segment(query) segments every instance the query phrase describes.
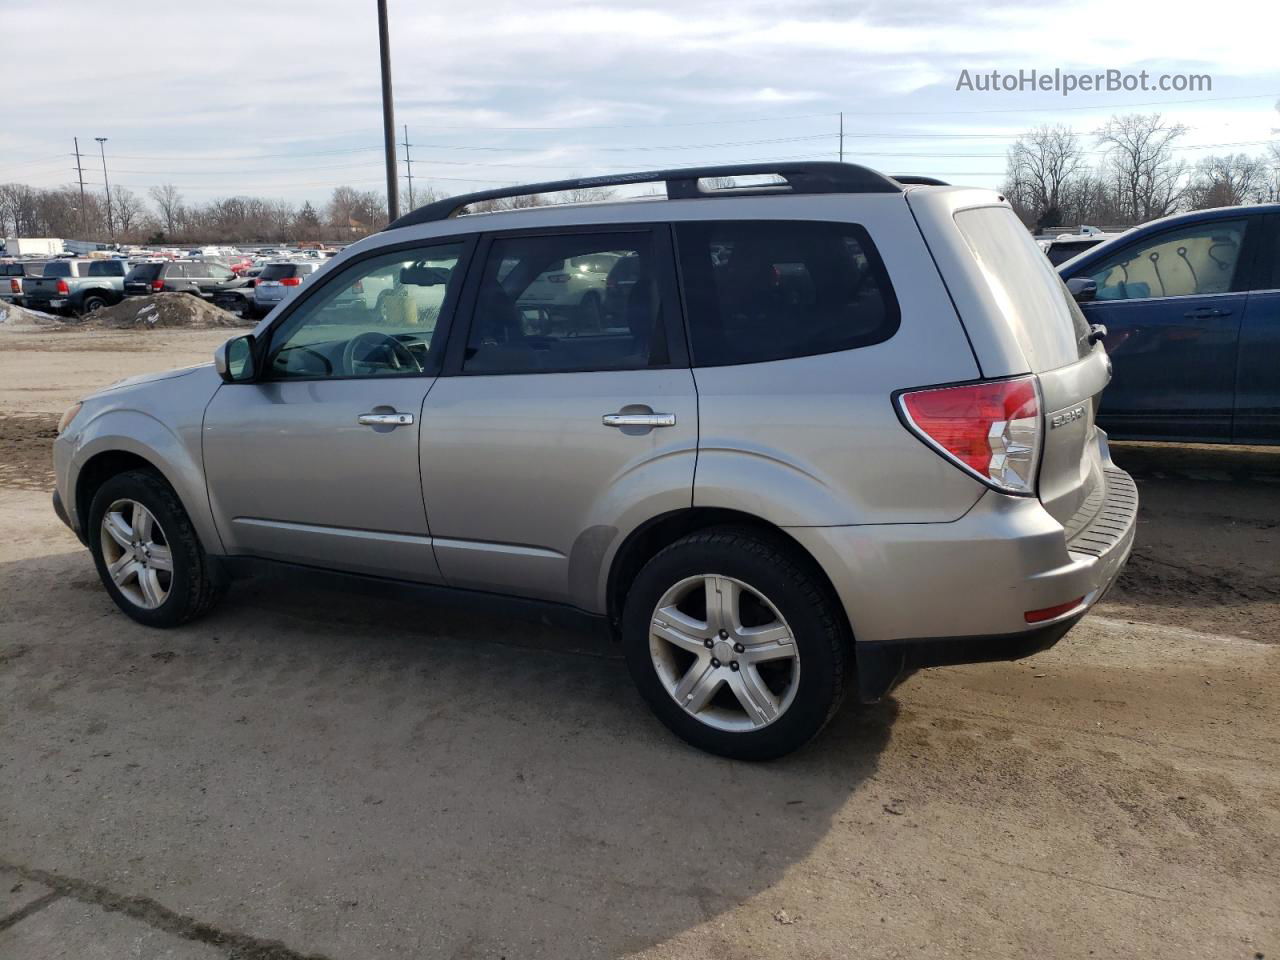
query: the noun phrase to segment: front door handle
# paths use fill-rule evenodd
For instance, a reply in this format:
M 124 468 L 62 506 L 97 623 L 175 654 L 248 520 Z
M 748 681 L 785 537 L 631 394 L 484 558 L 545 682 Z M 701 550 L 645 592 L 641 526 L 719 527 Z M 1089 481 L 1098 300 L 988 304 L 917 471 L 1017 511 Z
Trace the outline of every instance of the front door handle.
M 369 426 L 389 426 L 412 425 L 415 421 L 412 413 L 368 413 L 357 416 L 357 424 Z
M 1201 319 L 1230 316 L 1231 311 L 1214 308 L 1198 308 L 1185 313 L 1183 318 L 1190 319 Z
M 634 426 L 639 427 L 668 427 L 676 425 L 676 414 L 664 413 L 629 414 L 614 413 L 603 415 L 602 420 L 603 425 L 618 428 Z

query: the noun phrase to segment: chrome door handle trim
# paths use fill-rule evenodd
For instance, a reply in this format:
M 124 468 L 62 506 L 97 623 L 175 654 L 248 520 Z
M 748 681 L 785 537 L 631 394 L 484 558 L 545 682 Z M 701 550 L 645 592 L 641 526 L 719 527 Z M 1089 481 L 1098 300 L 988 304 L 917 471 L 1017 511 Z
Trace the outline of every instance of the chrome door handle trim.
M 357 416 L 357 424 L 371 426 L 389 426 L 410 425 L 414 423 L 414 416 L 410 413 L 400 413 L 380 414 L 368 413 Z
M 676 425 L 676 415 L 667 413 L 637 414 L 621 414 L 616 413 L 603 415 L 602 420 L 603 425 L 617 428 L 630 426 L 653 427 L 667 427 Z

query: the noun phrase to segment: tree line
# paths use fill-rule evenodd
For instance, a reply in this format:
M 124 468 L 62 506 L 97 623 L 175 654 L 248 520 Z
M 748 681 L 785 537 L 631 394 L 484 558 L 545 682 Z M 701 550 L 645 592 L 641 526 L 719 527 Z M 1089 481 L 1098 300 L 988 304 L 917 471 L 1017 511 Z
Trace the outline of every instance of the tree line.
M 19 183 L 0 184 L 0 236 L 51 237 L 107 241 L 112 234 L 119 243 L 234 243 L 257 242 L 348 241 L 383 228 L 387 221 L 385 196 L 343 185 L 334 188 L 328 202 L 317 209 L 310 201 L 298 204 L 252 196 L 232 196 L 203 203 L 189 202 L 174 184 L 151 187 L 146 198 L 125 186 L 112 186 L 109 218 L 104 192 L 86 191 L 83 198 L 76 184 L 43 190 Z
M 1083 135 L 1064 125 L 1044 125 L 1023 133 L 1007 151 L 1007 171 L 1003 192 L 1026 225 L 1037 229 L 1079 225 L 1131 226 L 1180 211 L 1280 200 L 1280 141 L 1258 154 L 1209 155 L 1193 164 L 1179 158 L 1176 151 L 1190 129 L 1155 113 L 1115 116 L 1091 134 Z

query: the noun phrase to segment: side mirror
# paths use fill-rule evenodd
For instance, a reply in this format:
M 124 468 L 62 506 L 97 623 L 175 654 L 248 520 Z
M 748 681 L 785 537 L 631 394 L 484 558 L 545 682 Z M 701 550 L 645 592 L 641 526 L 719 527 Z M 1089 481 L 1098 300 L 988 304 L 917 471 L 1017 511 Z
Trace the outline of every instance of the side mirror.
M 1097 283 L 1092 279 L 1084 277 L 1074 277 L 1066 281 L 1067 289 L 1077 303 L 1091 302 L 1096 299 L 1097 291 Z
M 214 353 L 214 368 L 225 383 L 247 382 L 253 380 L 256 373 L 254 355 L 255 338 L 251 335 L 244 335 L 230 340 L 217 347 Z

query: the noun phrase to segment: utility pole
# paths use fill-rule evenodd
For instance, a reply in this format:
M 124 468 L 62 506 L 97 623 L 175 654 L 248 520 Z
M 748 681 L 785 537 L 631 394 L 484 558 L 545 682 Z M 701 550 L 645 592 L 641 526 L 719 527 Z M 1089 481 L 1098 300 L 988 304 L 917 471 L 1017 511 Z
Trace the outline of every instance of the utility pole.
M 381 74 L 381 78 L 388 213 L 390 220 L 394 221 L 399 215 L 398 190 L 398 174 L 396 158 L 396 144 L 394 138 L 394 116 L 389 47 L 387 0 L 377 0 Z
M 108 138 L 104 137 L 95 137 L 95 140 L 99 143 L 102 159 L 107 208 L 107 217 L 110 240 L 114 244 L 115 240 L 111 199 L 105 159 L 105 143 Z
M 839 114 L 839 162 L 844 163 L 844 152 L 843 143 L 844 139 L 843 118 L 843 110 Z
M 81 161 L 81 154 L 78 148 L 78 137 L 73 137 L 73 142 L 75 146 L 76 167 L 78 176 L 80 193 L 80 214 L 82 238 L 87 240 L 85 185 Z
M 408 141 L 407 124 L 404 124 L 404 140 L 402 144 L 405 149 L 405 159 L 407 170 L 407 174 L 409 201 L 409 210 L 413 210 L 415 207 L 413 185 L 412 162 L 409 151 L 411 145 Z

